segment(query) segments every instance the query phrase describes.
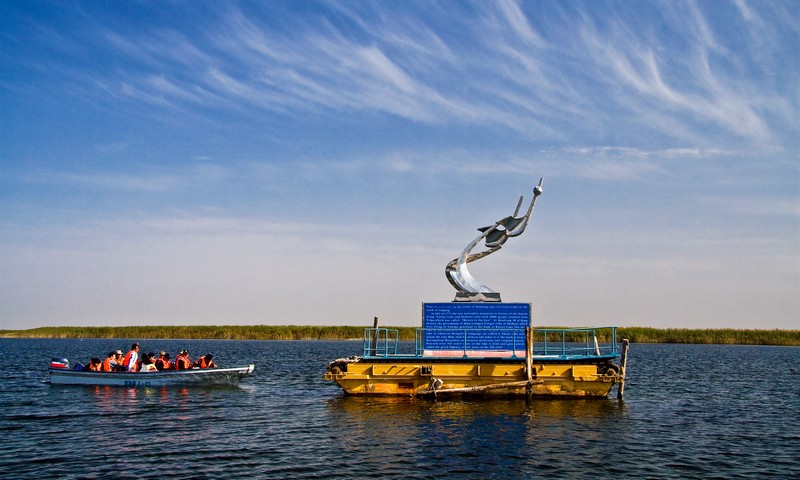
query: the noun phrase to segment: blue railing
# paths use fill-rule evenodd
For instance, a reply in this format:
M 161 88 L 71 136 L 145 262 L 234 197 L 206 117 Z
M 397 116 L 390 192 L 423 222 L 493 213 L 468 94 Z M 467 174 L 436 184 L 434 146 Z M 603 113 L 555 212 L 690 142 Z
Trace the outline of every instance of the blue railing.
M 366 357 L 385 357 L 398 355 L 398 341 L 399 335 L 397 329 L 377 328 L 366 328 L 364 331 L 363 355 Z
M 595 328 L 553 329 L 534 329 L 534 345 L 533 352 L 534 356 L 577 357 L 594 357 L 614 355 L 619 355 L 619 350 L 616 338 L 616 327 L 597 327 Z M 598 331 L 610 330 L 611 341 L 606 343 L 599 343 L 597 336 Z
M 460 356 L 466 358 L 494 357 L 499 356 L 516 358 L 525 356 L 525 329 L 416 329 L 413 346 L 408 342 L 399 342 L 398 329 L 376 328 L 366 328 L 364 332 L 363 355 L 367 357 L 381 358 L 392 357 L 413 357 Z M 619 348 L 617 344 L 616 327 L 596 327 L 592 328 L 547 329 L 534 329 L 534 339 L 533 356 L 561 359 L 575 359 L 619 356 Z M 599 342 L 598 333 L 603 337 L 610 337 L 610 341 Z

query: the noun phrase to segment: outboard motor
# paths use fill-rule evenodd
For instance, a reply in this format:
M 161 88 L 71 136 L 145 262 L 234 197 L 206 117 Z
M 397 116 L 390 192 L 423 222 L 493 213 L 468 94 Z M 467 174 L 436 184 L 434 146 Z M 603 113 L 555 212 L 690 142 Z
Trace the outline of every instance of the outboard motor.
M 69 362 L 67 359 L 63 358 L 57 358 L 53 357 L 51 359 L 49 367 L 52 368 L 64 369 L 68 369 L 69 367 Z

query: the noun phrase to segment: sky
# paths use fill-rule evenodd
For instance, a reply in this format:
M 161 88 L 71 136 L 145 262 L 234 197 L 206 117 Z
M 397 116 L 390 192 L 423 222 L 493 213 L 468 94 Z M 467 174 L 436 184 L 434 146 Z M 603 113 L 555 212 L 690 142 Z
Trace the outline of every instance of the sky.
M 510 302 L 532 302 L 534 325 L 800 329 L 800 159 L 798 145 L 800 9 L 794 1 L 341 1 L 7 1 L 0 2 L 0 330 L 49 326 L 186 325 L 373 325 L 420 326 L 422 302 L 450 302 L 455 294 L 443 270 L 484 227 L 512 213 L 521 194 L 527 203 L 540 176 L 545 178 L 529 228 L 492 255 L 469 265 L 471 273 Z

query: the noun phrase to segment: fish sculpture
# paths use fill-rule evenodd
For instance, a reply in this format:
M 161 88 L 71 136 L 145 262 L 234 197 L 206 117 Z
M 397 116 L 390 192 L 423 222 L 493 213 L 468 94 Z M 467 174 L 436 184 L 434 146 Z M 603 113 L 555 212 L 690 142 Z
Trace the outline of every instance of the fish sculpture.
M 518 216 L 525 196 L 520 197 L 513 215 L 502 218 L 491 225 L 479 228 L 480 235 L 467 245 L 458 258 L 454 259 L 447 264 L 445 271 L 448 280 L 457 292 L 455 301 L 500 301 L 500 294 L 475 279 L 468 270 L 467 265 L 476 260 L 483 258 L 500 249 L 510 237 L 516 237 L 523 233 L 533 213 L 537 197 L 542 194 L 543 176 L 533 190 L 533 197 L 525 215 Z M 483 241 L 486 249 L 475 254 L 471 251 Z

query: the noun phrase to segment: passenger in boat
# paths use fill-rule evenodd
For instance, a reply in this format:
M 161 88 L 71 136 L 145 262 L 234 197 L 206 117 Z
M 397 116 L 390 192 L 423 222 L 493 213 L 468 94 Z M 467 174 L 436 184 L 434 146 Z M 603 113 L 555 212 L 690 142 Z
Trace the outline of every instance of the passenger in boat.
M 188 355 L 189 354 L 188 350 L 184 350 L 179 353 L 176 359 L 175 364 L 175 370 L 185 370 L 191 368 L 192 363 L 191 362 Z
M 90 371 L 94 371 L 96 372 L 101 371 L 101 361 L 98 357 L 95 357 L 91 358 L 90 362 L 87 368 Z
M 123 364 L 124 360 L 123 352 L 119 349 L 115 351 L 115 358 L 116 364 L 115 371 L 124 371 L 126 370 Z
M 155 367 L 160 371 L 168 370 L 172 367 L 169 354 L 163 351 L 161 351 L 158 357 L 155 362 Z
M 151 354 L 142 355 L 142 363 L 141 367 L 139 371 L 147 373 L 148 372 L 156 372 L 158 371 L 152 359 Z
M 102 362 L 100 370 L 104 372 L 110 372 L 117 371 L 118 365 L 116 361 L 116 353 L 112 351 L 109 354 L 107 358 Z
M 131 349 L 125 356 L 123 362 L 126 371 L 131 372 L 137 372 L 140 363 L 139 358 L 139 349 L 140 347 L 138 343 L 134 343 L 131 348 Z
M 201 369 L 212 368 L 216 368 L 216 364 L 213 361 L 213 356 L 210 354 L 200 357 L 194 362 L 193 366 Z

